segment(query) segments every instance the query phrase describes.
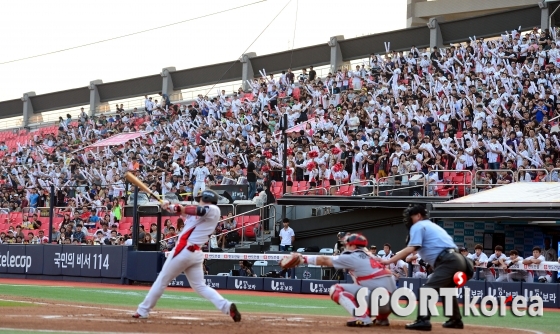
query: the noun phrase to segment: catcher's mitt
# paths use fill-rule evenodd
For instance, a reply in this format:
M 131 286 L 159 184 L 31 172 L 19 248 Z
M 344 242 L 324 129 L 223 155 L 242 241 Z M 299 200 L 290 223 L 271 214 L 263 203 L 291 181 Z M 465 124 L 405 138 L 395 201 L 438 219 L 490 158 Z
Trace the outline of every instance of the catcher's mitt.
M 283 258 L 279 263 L 282 269 L 287 269 L 294 268 L 304 263 L 304 260 L 301 254 L 297 253 L 291 253 L 290 255 Z

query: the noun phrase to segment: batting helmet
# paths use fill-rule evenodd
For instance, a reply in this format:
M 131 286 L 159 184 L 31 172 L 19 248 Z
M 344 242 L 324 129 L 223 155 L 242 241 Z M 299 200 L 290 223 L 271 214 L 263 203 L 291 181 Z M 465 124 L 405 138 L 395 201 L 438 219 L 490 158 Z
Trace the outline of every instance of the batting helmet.
M 200 199 L 202 202 L 215 204 L 216 205 L 218 203 L 219 197 L 217 193 L 215 191 L 211 190 L 204 190 L 200 196 Z
M 367 247 L 368 243 L 367 238 L 364 236 L 360 234 L 355 233 L 350 235 L 346 238 L 346 245 L 354 245 L 358 247 Z

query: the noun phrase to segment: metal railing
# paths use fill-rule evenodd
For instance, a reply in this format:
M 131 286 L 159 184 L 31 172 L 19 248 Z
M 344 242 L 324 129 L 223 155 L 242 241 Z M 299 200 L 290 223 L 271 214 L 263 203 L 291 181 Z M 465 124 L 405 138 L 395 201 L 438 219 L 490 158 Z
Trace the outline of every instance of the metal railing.
M 324 187 L 313 187 L 315 188 L 311 188 L 304 190 L 293 191 L 293 192 L 285 194 L 283 195 L 291 195 L 300 194 L 309 195 L 310 192 L 315 192 L 318 190 L 323 190 L 325 196 L 329 195 L 329 191 Z M 314 194 L 317 195 L 319 194 Z
M 490 183 L 481 183 L 477 182 L 479 181 L 478 175 L 484 173 L 492 173 L 497 172 L 495 173 L 503 172 L 510 173 L 512 177 L 512 183 L 517 181 L 515 181 L 517 177 L 517 173 L 509 169 L 481 169 L 476 171 L 472 180 L 472 189 L 477 189 L 481 187 L 485 187 L 489 189 L 498 186 L 502 186 L 506 184 Z M 481 179 L 484 180 L 488 178 L 486 177 L 484 178 L 483 179 L 481 175 Z M 497 181 L 498 179 L 498 174 L 496 177 Z
M 422 196 L 426 196 L 426 185 L 427 175 L 422 172 L 410 172 L 412 173 L 407 173 L 384 177 L 378 179 L 376 184 L 375 184 L 373 193 L 370 194 L 373 196 L 391 196 L 387 193 L 391 193 L 396 190 L 413 189 L 417 189 L 418 187 L 422 187 Z M 416 180 L 412 181 L 417 183 L 413 185 L 410 185 L 410 179 L 413 178 L 408 176 L 420 175 L 421 177 Z M 393 188 L 385 190 L 385 189 L 381 190 L 381 186 L 393 186 Z M 401 178 L 400 185 L 395 184 L 398 180 L 396 179 L 400 177 Z M 406 177 L 406 181 L 403 181 L 403 176 Z M 384 195 L 381 193 L 385 193 Z
M 228 210 L 228 214 L 230 211 L 234 216 L 236 213 L 236 208 L 234 204 L 218 204 L 217 206 L 219 207 L 222 215 L 223 215 L 223 213 L 222 209 L 227 209 L 225 208 L 231 207 L 231 211 Z M 226 214 L 227 216 L 227 213 Z
M 369 180 L 360 180 L 362 181 L 357 181 L 341 184 L 337 184 L 330 186 L 329 185 L 329 190 L 333 188 L 334 188 L 338 189 L 336 190 L 337 192 L 340 191 L 341 187 L 346 186 L 350 187 L 353 186 L 359 185 L 368 186 L 368 185 Z M 375 190 L 375 185 L 369 185 L 369 186 L 373 186 Z M 330 191 L 329 192 L 330 194 Z
M 33 115 L 29 119 L 29 128 L 36 128 L 45 126 L 46 123 L 59 123 L 59 117 L 62 117 L 65 122 L 67 118 L 67 114 L 70 114 L 72 117 L 72 121 L 76 121 L 81 113 L 81 108 L 85 108 L 84 109 L 89 118 L 89 105 L 85 105 L 76 107 L 47 112 Z
M 442 196 L 438 191 L 442 189 L 448 189 L 447 195 L 456 196 L 462 196 L 467 195 L 471 192 L 472 188 L 473 173 L 468 170 L 434 170 L 426 175 L 426 196 Z M 433 184 L 429 182 L 430 177 L 430 173 L 443 173 L 443 179 L 444 183 L 437 183 Z M 455 178 L 451 177 L 451 180 L 445 178 L 445 173 L 452 174 L 456 174 Z M 470 175 L 470 180 L 471 181 L 467 182 L 467 175 Z M 457 182 L 458 177 L 462 178 L 461 182 Z M 443 186 L 443 188 L 438 187 Z
M 68 206 L 64 207 L 56 207 L 55 205 L 55 212 L 54 210 L 55 215 L 60 216 L 64 216 L 64 214 L 68 213 L 70 214 L 70 218 L 72 218 L 74 217 L 75 209 L 77 208 Z M 68 209 L 70 209 L 69 213 L 68 210 Z
M 241 230 L 241 243 L 244 244 L 244 234 L 245 228 L 259 224 L 271 218 L 270 216 L 263 218 L 264 209 L 274 209 L 273 218 L 276 222 L 276 208 L 274 204 L 270 204 L 265 206 L 253 209 L 233 216 L 227 217 L 218 221 L 218 225 L 228 220 L 243 216 L 247 216 L 248 213 L 256 211 L 260 211 L 259 214 L 260 219 L 258 221 L 249 223 L 242 223 L 242 226 L 234 228 L 234 229 L 215 235 L 217 239 L 220 236 L 236 231 Z M 161 240 L 160 243 L 166 242 L 171 239 L 178 238 L 178 235 L 172 237 L 166 238 Z M 260 232 L 261 242 L 264 243 L 264 231 L 261 227 Z M 255 235 L 255 239 L 258 240 L 258 235 Z
M 40 218 L 41 216 L 41 212 L 45 210 L 48 212 L 49 208 L 50 207 L 25 207 L 23 208 L 22 209 L 22 214 L 25 215 L 25 214 L 29 215 L 38 214 Z
M 540 169 L 536 168 L 538 169 L 519 169 L 517 173 L 517 178 L 516 182 L 528 182 L 526 181 L 520 181 L 519 178 L 523 170 L 526 174 L 528 171 L 531 175 L 532 172 L 536 172 L 538 177 L 538 172 L 544 172 L 545 174 L 545 179 L 547 175 L 548 176 L 549 173 L 547 169 Z M 531 177 L 531 182 L 540 182 L 532 177 Z
M 95 215 L 99 217 L 99 214 L 103 214 L 109 212 L 107 206 L 96 206 L 92 207 L 92 212 L 95 211 Z
M 547 179 L 549 178 L 548 176 L 550 176 L 550 180 L 546 180 L 548 181 L 546 182 L 559 182 L 560 180 L 559 175 L 560 177 L 560 168 L 553 168 L 547 177 Z M 556 175 L 556 179 L 555 181 L 551 179 L 555 173 Z
M 249 216 L 248 213 L 259 211 L 259 215 L 260 219 L 259 221 L 250 223 L 242 224 L 242 226 L 238 228 L 218 234 L 217 237 L 221 235 L 226 235 L 234 231 L 241 229 L 241 244 L 245 243 L 244 233 L 246 227 L 255 225 L 265 221 L 271 218 L 270 216 L 263 218 L 263 214 L 265 209 L 273 209 L 274 211 L 273 217 L 273 221 L 276 221 L 276 208 L 274 204 L 270 204 L 265 206 L 257 208 L 223 219 L 219 220 L 218 223 L 219 224 L 228 220 L 243 216 Z M 264 244 L 264 232 L 262 228 L 260 230 L 261 240 Z M 257 241 L 258 237 L 256 234 L 255 238 Z

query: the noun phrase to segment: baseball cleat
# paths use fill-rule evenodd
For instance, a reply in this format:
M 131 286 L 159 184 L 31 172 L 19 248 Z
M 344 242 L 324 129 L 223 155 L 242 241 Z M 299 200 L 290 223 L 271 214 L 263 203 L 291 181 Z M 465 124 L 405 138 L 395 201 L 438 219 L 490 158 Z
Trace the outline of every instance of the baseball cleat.
M 464 327 L 462 320 L 458 319 L 449 319 L 449 320 L 445 322 L 442 326 L 442 327 L 446 328 L 463 329 Z
M 379 319 L 375 319 L 373 323 L 376 326 L 387 326 L 391 325 L 389 324 L 389 320 L 388 319 L 384 319 L 380 320 Z
M 138 313 L 134 313 L 136 314 L 132 315 L 132 318 L 139 319 L 145 319 L 149 317 L 147 316 L 143 316 Z
M 356 318 L 352 320 L 347 322 L 347 326 L 350 327 L 368 327 L 372 325 L 372 323 L 371 319 L 367 318 Z
M 405 325 L 405 329 L 410 330 L 428 331 L 432 331 L 432 326 L 430 321 L 428 320 L 418 319 L 413 323 Z
M 230 315 L 234 321 L 235 322 L 240 322 L 241 320 L 241 315 L 237 309 L 236 305 L 233 302 L 230 307 Z

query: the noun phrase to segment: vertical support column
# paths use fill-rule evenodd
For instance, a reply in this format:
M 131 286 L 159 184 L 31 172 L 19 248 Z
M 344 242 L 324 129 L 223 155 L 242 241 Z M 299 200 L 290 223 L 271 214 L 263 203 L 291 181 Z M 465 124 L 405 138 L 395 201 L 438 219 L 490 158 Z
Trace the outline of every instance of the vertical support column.
M 551 11 L 550 12 L 551 7 L 548 3 L 544 1 L 540 1 L 538 4 L 540 9 L 541 9 L 541 21 L 540 28 L 544 30 L 545 29 L 549 29 L 551 25 L 550 19 L 550 15 Z
M 331 37 L 329 42 L 328 44 L 330 47 L 331 54 L 330 55 L 330 72 L 335 73 L 338 69 L 342 67 L 344 63 L 343 60 L 343 56 L 338 41 L 340 41 L 344 40 L 344 36 L 340 35 L 339 36 L 335 36 Z
M 97 110 L 100 109 L 99 111 L 103 112 L 105 110 L 101 110 L 101 105 L 102 105 L 99 92 L 97 86 L 103 83 L 102 80 L 95 80 L 90 82 L 89 86 L 90 94 L 90 101 L 89 116 L 91 117 L 95 116 Z M 108 103 L 104 103 L 107 104 L 107 109 L 108 107 Z
M 427 23 L 428 22 L 424 19 L 416 17 L 415 4 L 421 2 L 425 2 L 428 0 L 407 0 L 407 28 L 421 26 Z
M 252 67 L 252 64 L 250 60 L 251 58 L 256 57 L 256 53 L 252 52 L 244 54 L 243 53 L 242 59 L 241 57 L 242 69 L 242 87 L 244 91 L 248 91 L 252 88 L 247 84 L 247 80 L 250 80 L 254 79 L 254 71 Z
M 22 126 L 25 127 L 29 126 L 31 117 L 34 116 L 34 112 L 32 104 L 30 97 L 35 96 L 35 92 L 27 92 L 29 93 L 24 93 L 22 98 L 23 104 L 23 122 Z
M 160 74 L 162 77 L 162 94 L 168 94 L 170 101 L 182 101 L 183 99 L 182 93 L 180 90 L 176 91 L 173 83 L 171 73 L 176 71 L 176 67 L 168 67 L 164 68 Z
M 443 18 L 433 17 L 434 18 L 430 18 L 427 24 L 429 29 L 430 29 L 430 45 L 429 45 L 431 49 L 436 48 L 442 48 L 443 46 L 443 40 L 441 30 L 439 24 L 439 22 L 443 22 Z

